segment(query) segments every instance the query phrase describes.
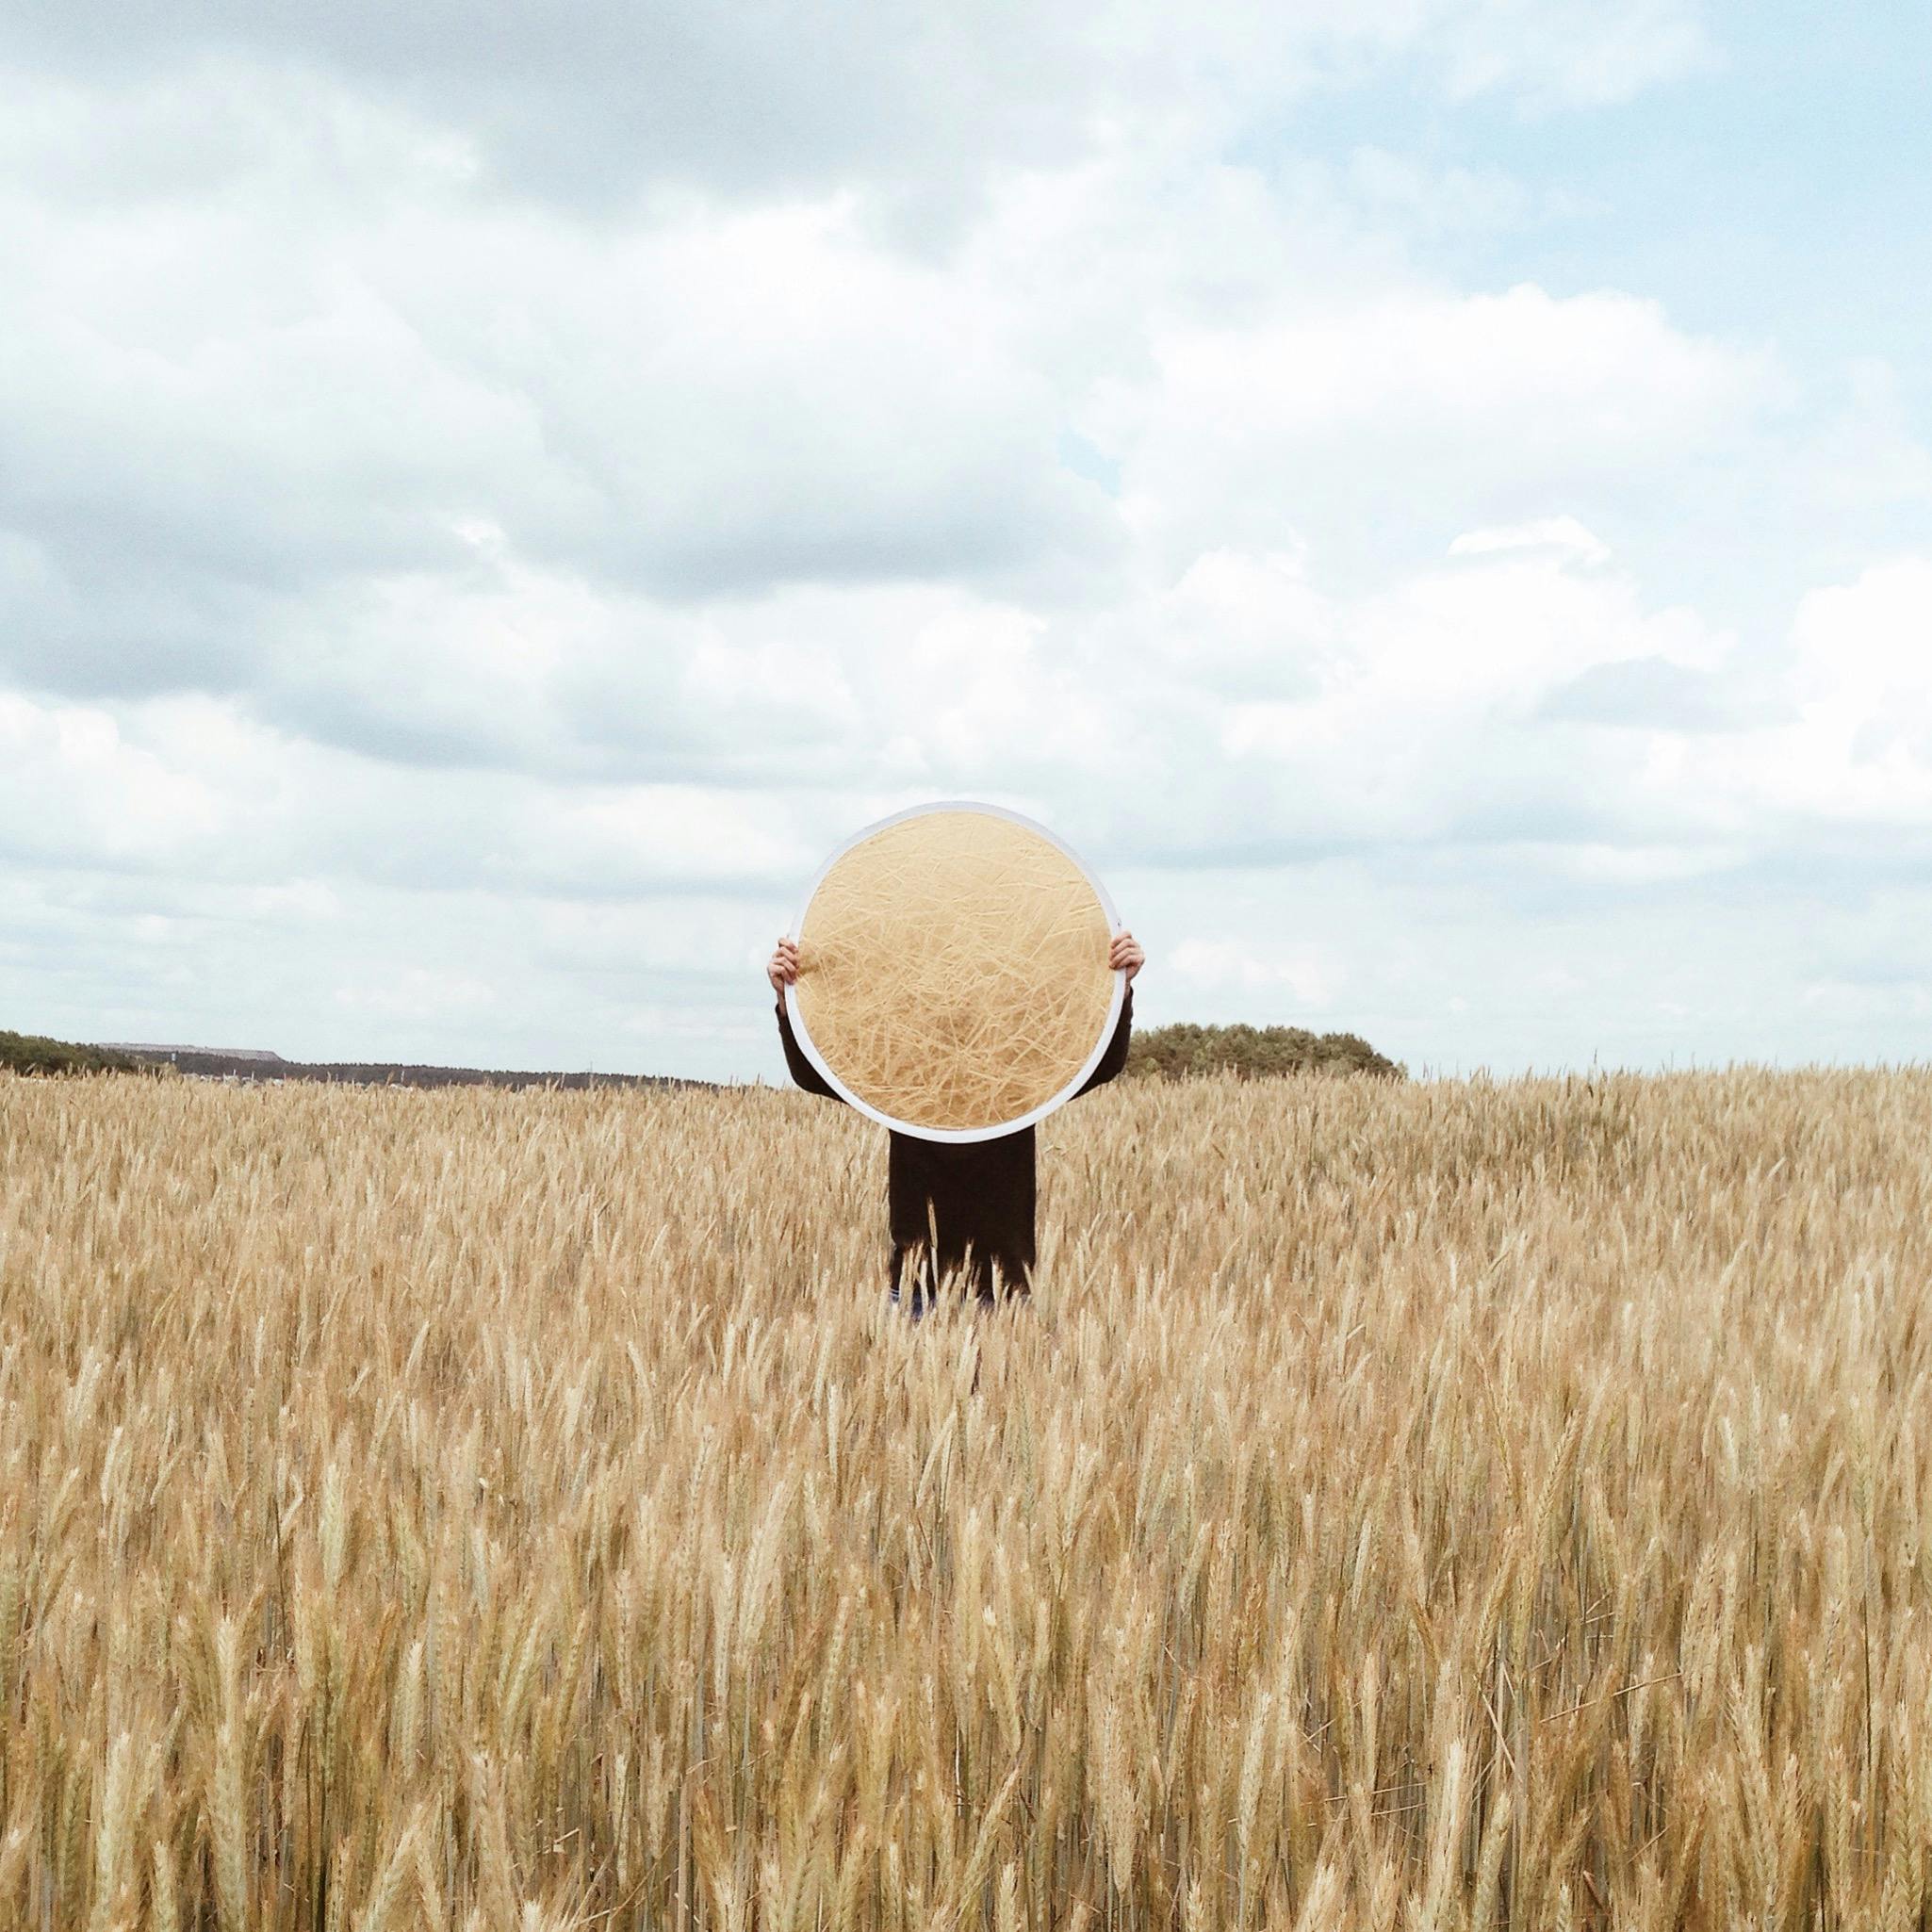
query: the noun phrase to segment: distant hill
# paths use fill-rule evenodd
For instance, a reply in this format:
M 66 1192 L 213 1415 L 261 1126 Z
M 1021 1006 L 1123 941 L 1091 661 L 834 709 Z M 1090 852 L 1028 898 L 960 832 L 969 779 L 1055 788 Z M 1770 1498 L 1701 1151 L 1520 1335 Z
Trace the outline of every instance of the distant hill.
M 101 1051 L 124 1055 L 145 1059 L 172 1058 L 182 1054 L 214 1056 L 226 1059 L 286 1064 L 279 1054 L 263 1049 L 211 1048 L 175 1044 L 162 1044 L 123 1041 L 99 1043 Z
M 1365 1073 L 1390 1079 L 1406 1078 L 1406 1068 L 1385 1057 L 1359 1037 L 1349 1033 L 1318 1034 L 1291 1026 L 1212 1025 L 1181 1023 L 1133 1033 L 1126 1071 L 1129 1075 L 1175 1079 L 1198 1072 L 1231 1072 L 1252 1078 L 1302 1072 Z

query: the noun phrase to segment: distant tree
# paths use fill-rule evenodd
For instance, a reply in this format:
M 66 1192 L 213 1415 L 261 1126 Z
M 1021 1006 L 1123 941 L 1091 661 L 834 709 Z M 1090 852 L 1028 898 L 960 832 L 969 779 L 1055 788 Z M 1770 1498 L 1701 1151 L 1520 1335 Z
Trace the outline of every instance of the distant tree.
M 32 1075 L 51 1075 L 95 1072 L 144 1072 L 153 1070 L 129 1056 L 84 1044 L 76 1044 L 0 1029 L 0 1070 Z
M 1179 1023 L 1134 1033 L 1126 1071 L 1129 1075 L 1175 1079 L 1197 1073 L 1231 1072 L 1244 1077 L 1263 1077 L 1302 1072 L 1339 1073 L 1360 1072 L 1391 1079 L 1406 1078 L 1406 1070 L 1351 1033 L 1317 1034 L 1292 1026 L 1213 1025 Z

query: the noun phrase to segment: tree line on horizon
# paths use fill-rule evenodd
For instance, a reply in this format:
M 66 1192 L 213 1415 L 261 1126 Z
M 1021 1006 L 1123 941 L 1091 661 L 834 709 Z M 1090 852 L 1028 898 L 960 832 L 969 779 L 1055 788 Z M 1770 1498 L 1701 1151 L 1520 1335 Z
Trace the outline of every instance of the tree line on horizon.
M 0 1029 L 0 1070 L 26 1075 L 56 1075 L 99 1072 L 151 1072 L 155 1067 L 125 1054 L 92 1046 Z
M 246 1060 L 214 1053 L 181 1052 L 162 1060 L 0 1028 L 0 1071 L 41 1076 L 112 1072 L 150 1073 L 168 1071 L 256 1081 L 274 1078 L 421 1086 L 488 1084 L 514 1088 L 548 1084 L 565 1087 L 708 1084 L 650 1075 L 523 1072 L 380 1063 L 305 1064 L 277 1060 Z M 1318 1034 L 1293 1026 L 1177 1023 L 1135 1032 L 1125 1072 L 1130 1076 L 1179 1079 L 1190 1075 L 1230 1072 L 1246 1078 L 1304 1073 L 1365 1073 L 1383 1078 L 1403 1079 L 1407 1071 L 1350 1032 Z

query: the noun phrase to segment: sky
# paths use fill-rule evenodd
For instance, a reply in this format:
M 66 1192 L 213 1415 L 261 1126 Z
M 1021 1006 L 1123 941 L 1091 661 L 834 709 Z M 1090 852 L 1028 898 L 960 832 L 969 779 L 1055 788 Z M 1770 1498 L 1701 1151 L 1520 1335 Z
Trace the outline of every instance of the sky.
M 291 1056 L 782 1078 L 764 960 L 827 853 L 872 820 L 928 799 L 985 798 L 1043 820 L 1083 855 L 1146 948 L 1136 1017 L 1352 1030 L 1419 1074 L 1932 1059 L 1932 19 L 1921 4 L 1699 5 L 1694 0 L 1075 0 L 822 5 L 197 0 L 183 8 L 94 0 L 0 9 L 0 1024 L 61 1037 L 269 1048 Z

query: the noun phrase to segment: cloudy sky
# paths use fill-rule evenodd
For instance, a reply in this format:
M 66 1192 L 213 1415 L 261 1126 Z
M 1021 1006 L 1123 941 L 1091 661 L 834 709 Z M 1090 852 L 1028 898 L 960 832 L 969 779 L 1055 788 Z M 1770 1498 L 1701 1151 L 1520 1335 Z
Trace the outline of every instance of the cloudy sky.
M 1700 6 L 1694 0 L 967 0 L 931 6 L 248 0 L 28 4 L 0 23 L 0 1024 L 63 1036 L 269 1046 L 288 1055 L 777 1077 L 764 957 L 826 851 L 870 819 L 926 798 L 988 797 L 1047 820 L 1089 858 L 1148 949 L 1140 1015 L 1350 1028 L 1418 1071 L 1932 1057 L 1932 28 L 1919 1 Z

